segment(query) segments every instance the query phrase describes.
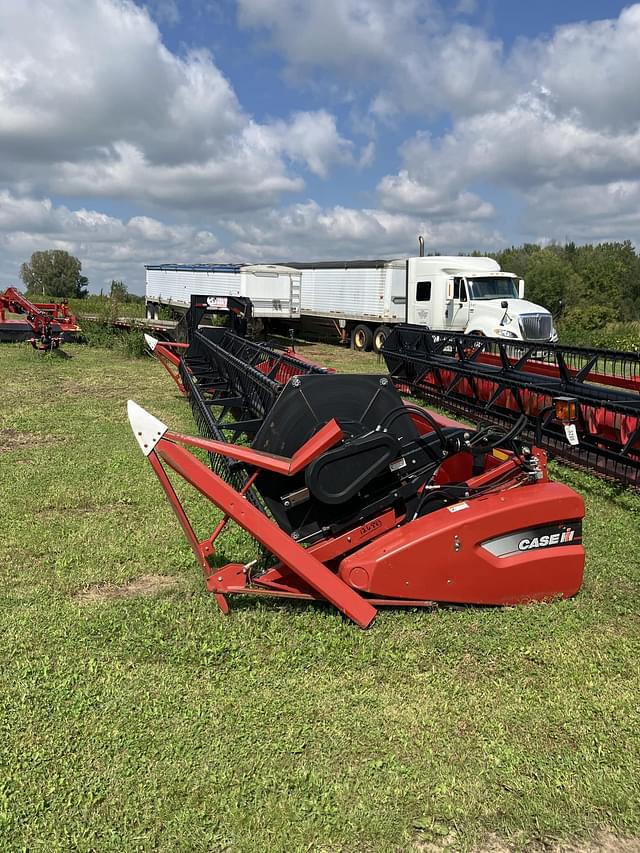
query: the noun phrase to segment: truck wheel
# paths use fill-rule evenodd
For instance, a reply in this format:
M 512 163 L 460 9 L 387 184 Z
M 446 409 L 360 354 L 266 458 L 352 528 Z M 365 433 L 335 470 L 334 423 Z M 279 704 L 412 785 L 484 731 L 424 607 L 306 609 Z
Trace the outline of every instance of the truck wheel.
M 356 351 L 362 352 L 371 350 L 373 336 L 371 329 L 367 326 L 363 324 L 358 324 L 353 330 L 351 336 L 351 348 Z
M 386 338 L 390 335 L 391 331 L 389 327 L 385 325 L 381 325 L 374 330 L 373 337 L 372 348 L 375 353 L 379 353 L 384 345 Z

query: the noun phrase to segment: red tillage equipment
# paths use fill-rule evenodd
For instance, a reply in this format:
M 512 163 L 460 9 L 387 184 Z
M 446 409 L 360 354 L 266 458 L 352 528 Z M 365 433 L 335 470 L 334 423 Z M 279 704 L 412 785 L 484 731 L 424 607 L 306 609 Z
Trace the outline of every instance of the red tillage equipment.
M 363 628 L 370 624 L 380 606 L 426 606 L 436 601 L 496 605 L 524 603 L 574 595 L 581 586 L 584 563 L 581 527 L 585 504 L 569 487 L 548 480 L 545 454 L 519 438 L 520 424 L 508 432 L 470 429 L 403 401 L 387 376 L 335 375 L 269 346 L 248 342 L 223 329 L 193 328 L 187 348 L 155 344 L 155 356 L 171 354 L 178 381 L 189 398 L 203 438 L 178 434 L 131 401 L 128 416 L 138 443 L 156 473 L 222 611 L 228 612 L 228 595 L 245 594 L 328 601 Z M 233 561 L 218 568 L 213 557 L 218 536 L 230 519 L 246 530 L 263 548 L 267 560 L 244 565 Z M 196 534 L 174 486 L 177 475 L 222 511 L 222 518 L 204 537 Z M 209 467 L 190 450 L 207 451 Z M 246 444 L 232 443 L 241 436 Z
M 75 316 L 70 312 L 67 303 L 32 303 L 16 289 L 11 287 L 0 293 L 0 341 L 10 342 L 27 340 L 31 342 L 34 348 L 48 350 L 57 348 L 63 339 L 80 331 Z M 19 315 L 25 319 L 9 318 L 8 314 Z

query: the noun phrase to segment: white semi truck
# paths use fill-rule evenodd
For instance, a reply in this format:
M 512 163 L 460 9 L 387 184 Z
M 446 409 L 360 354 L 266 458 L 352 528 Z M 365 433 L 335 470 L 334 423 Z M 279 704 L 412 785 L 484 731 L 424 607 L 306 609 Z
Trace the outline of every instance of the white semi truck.
M 235 295 L 249 297 L 253 303 L 254 317 L 268 328 L 294 328 L 316 334 L 329 331 L 357 350 L 380 350 L 392 326 L 399 323 L 414 323 L 435 329 L 543 343 L 558 340 L 549 310 L 524 299 L 524 281 L 501 269 L 492 258 L 457 256 L 420 256 L 393 260 L 295 263 L 268 265 L 163 265 L 146 267 L 146 295 L 148 316 L 155 316 L 159 306 L 166 305 L 182 311 L 188 306 L 191 294 L 218 296 Z

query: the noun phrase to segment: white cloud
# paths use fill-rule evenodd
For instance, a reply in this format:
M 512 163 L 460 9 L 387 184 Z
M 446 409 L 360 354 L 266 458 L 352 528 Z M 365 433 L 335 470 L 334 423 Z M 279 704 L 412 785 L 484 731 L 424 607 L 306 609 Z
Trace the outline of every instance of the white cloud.
M 85 162 L 60 162 L 47 185 L 54 193 L 103 197 L 116 197 L 171 207 L 176 205 L 183 210 L 206 207 L 209 211 L 255 209 L 276 203 L 282 193 L 300 190 L 304 187 L 304 180 L 289 176 L 280 161 L 272 156 L 272 149 L 261 147 L 258 129 L 250 125 L 236 141 L 236 148 L 202 163 L 187 162 L 168 165 L 152 164 L 139 149 L 127 143 L 116 143 L 108 157 Z
M 289 206 L 283 210 L 268 212 L 258 217 L 225 220 L 224 225 L 235 238 L 232 251 L 239 256 L 254 259 L 285 260 L 319 258 L 380 257 L 417 253 L 417 234 L 424 234 L 428 250 L 466 251 L 485 245 L 502 245 L 505 239 L 495 230 L 488 231 L 482 224 L 462 219 L 446 222 L 439 222 L 414 216 L 377 209 L 358 209 L 339 206 L 324 208 L 313 201 Z
M 401 111 L 427 115 L 443 111 L 463 114 L 498 105 L 512 88 L 510 77 L 501 72 L 501 44 L 478 28 L 450 21 L 436 0 L 285 0 L 237 0 L 240 26 L 268 33 L 273 48 L 287 60 L 290 79 L 313 80 L 318 70 L 330 73 L 371 94 L 371 112 L 386 121 Z
M 450 219 L 455 216 L 472 220 L 492 218 L 496 213 L 493 206 L 472 192 L 451 190 L 451 177 L 432 175 L 432 182 L 412 175 L 407 168 L 394 175 L 385 176 L 378 186 L 381 203 L 383 207 L 390 210 L 413 212 L 439 219 Z M 418 173 L 422 170 L 418 168 L 414 173 Z
M 276 121 L 262 130 L 263 137 L 270 142 L 275 151 L 279 151 L 289 157 L 292 161 L 305 164 L 311 172 L 321 177 L 326 178 L 332 165 L 353 163 L 353 143 L 345 139 L 338 133 L 334 116 L 323 110 L 315 112 L 299 112 L 293 115 L 289 121 Z
M 177 4 L 174 0 L 151 0 L 145 4 L 154 19 L 161 23 L 165 23 L 173 25 L 179 22 L 180 18 L 180 13 Z
M 155 20 L 174 21 L 175 0 L 139 0 L 25 0 L 0 6 L 0 238 L 5 270 L 15 268 L 36 249 L 60 246 L 80 256 L 95 286 L 118 276 L 140 286 L 144 262 L 400 255 L 415 252 L 417 233 L 424 233 L 430 250 L 453 251 L 495 247 L 503 243 L 497 197 L 504 193 L 522 213 L 519 223 L 508 223 L 509 239 L 633 239 L 640 245 L 640 103 L 636 92 L 640 71 L 640 3 L 623 10 L 617 19 L 565 25 L 544 38 L 518 41 L 511 52 L 481 29 L 464 24 L 454 16 L 474 13 L 474 0 L 461 0 L 447 17 L 436 0 L 237 0 L 239 22 L 283 56 L 288 80 L 313 86 L 313 107 L 259 121 L 246 112 L 230 82 L 206 49 L 172 53 L 163 43 Z M 331 176 L 377 167 L 389 148 L 389 131 L 409 127 L 412 135 L 398 148 L 398 160 L 376 174 L 376 189 L 350 179 L 334 187 Z M 301 193 L 309 176 L 323 180 L 327 202 L 286 203 L 287 194 Z M 365 144 L 345 138 L 327 104 L 338 101 L 351 118 L 351 133 Z M 116 199 L 129 214 L 119 219 L 98 210 L 102 199 Z M 448 119 L 438 132 L 428 124 L 437 113 Z M 85 205 L 53 203 L 50 199 L 86 198 Z
M 524 209 L 522 226 L 530 238 L 544 237 L 597 239 L 630 238 L 640 242 L 640 229 L 637 219 L 625 211 L 640 169 L 640 105 L 636 84 L 640 68 L 640 4 L 623 11 L 618 20 L 576 24 L 561 28 L 545 40 L 519 43 L 520 91 L 497 107 L 456 119 L 450 130 L 438 137 L 420 131 L 401 147 L 401 167 L 397 173 L 385 176 L 377 185 L 381 204 L 388 209 L 447 215 L 490 216 L 490 210 L 470 188 L 480 185 L 511 191 Z
M 448 134 L 436 139 L 426 133 L 419 133 L 402 147 L 403 169 L 393 180 L 387 176 L 379 187 L 391 202 L 391 189 L 400 190 L 412 181 L 417 190 L 433 193 L 437 188 L 448 196 L 475 181 L 483 181 L 519 189 L 523 189 L 553 181 L 558 184 L 573 185 L 590 181 L 603 183 L 614 178 L 636 176 L 640 168 L 640 128 L 628 132 L 614 133 L 585 126 L 578 117 L 559 117 L 552 111 L 548 96 L 528 93 L 503 110 L 490 112 L 460 120 Z
M 547 185 L 533 189 L 527 195 L 527 210 L 523 224 L 525 231 L 537 239 L 561 241 L 568 239 L 578 242 L 614 241 L 632 238 L 640 248 L 640 180 L 625 180 L 594 186 L 559 187 Z
M 126 280 L 132 291 L 143 292 L 143 267 L 145 263 L 279 260 L 390 256 L 416 253 L 418 233 L 424 234 L 428 249 L 464 251 L 488 244 L 500 245 L 505 242 L 499 233 L 486 230 L 483 224 L 462 219 L 455 222 L 439 222 L 405 214 L 373 209 L 357 209 L 340 206 L 323 208 L 314 201 L 292 205 L 284 209 L 248 214 L 219 222 L 232 237 L 228 249 L 221 246 L 217 235 L 210 230 L 188 225 L 169 224 L 147 216 L 135 216 L 125 220 L 85 208 L 73 210 L 44 198 L 20 197 L 3 190 L 0 194 L 0 251 L 5 257 L 5 268 L 12 266 L 16 274 L 21 263 L 29 258 L 32 252 L 47 248 L 61 248 L 80 258 L 93 291 L 107 286 L 114 277 Z M 2 286 L 16 283 L 16 277 L 1 276 Z
M 571 24 L 557 29 L 551 38 L 534 45 L 534 60 L 540 81 L 549 89 L 558 114 L 577 114 L 587 123 L 596 128 L 635 128 L 640 120 L 640 99 L 638 95 L 638 80 L 640 76 L 640 3 L 622 10 L 617 19 Z
M 56 206 L 48 198 L 38 199 L 16 196 L 7 191 L 0 191 L 0 248 L 7 273 L 1 276 L 4 285 L 15 284 L 19 265 L 35 251 L 50 248 L 61 248 L 80 258 L 94 290 L 106 286 L 114 278 L 122 278 L 129 282 L 132 290 L 143 291 L 143 265 L 147 263 L 173 261 L 210 261 L 228 257 L 220 248 L 217 236 L 210 231 L 196 226 L 167 224 L 147 216 L 136 216 L 125 221 L 98 211 L 85 209 L 71 210 L 64 206 Z M 9 274 L 10 269 L 16 270 L 14 275 Z
M 286 61 L 289 76 L 305 82 L 324 74 L 369 97 L 369 116 L 390 127 L 406 114 L 423 115 L 427 120 L 440 110 L 452 117 L 450 128 L 439 136 L 421 130 L 401 147 L 399 168 L 378 182 L 378 203 L 386 210 L 426 216 L 435 221 L 463 217 L 472 220 L 489 218 L 497 213 L 482 195 L 492 186 L 514 193 L 525 210 L 526 228 L 536 227 L 536 202 L 563 198 L 553 188 L 564 188 L 568 202 L 561 205 L 568 232 L 580 233 L 580 223 L 590 217 L 581 204 L 582 193 L 616 199 L 619 187 L 640 175 L 640 99 L 636 91 L 640 72 L 640 3 L 624 9 L 616 19 L 573 23 L 535 40 L 520 38 L 510 53 L 479 28 L 460 24 L 433 0 L 426 5 L 414 0 L 238 0 L 240 25 L 267 35 L 271 45 Z M 476 3 L 463 0 L 453 10 L 461 15 L 476 12 Z M 603 221 L 601 234 L 612 233 Z M 640 234 L 630 222 L 635 240 Z
M 0 10 L 0 100 L 2 104 L 0 178 L 11 186 L 35 192 L 118 197 L 173 206 L 231 209 L 259 208 L 277 203 L 282 193 L 299 191 L 304 185 L 303 177 L 290 171 L 291 164 L 326 177 L 332 165 L 351 161 L 351 143 L 339 134 L 334 117 L 325 110 L 301 112 L 268 124 L 258 124 L 242 109 L 232 87 L 207 51 L 197 50 L 180 57 L 167 50 L 149 13 L 129 0 L 67 0 L 62 4 L 45 0 L 28 0 Z

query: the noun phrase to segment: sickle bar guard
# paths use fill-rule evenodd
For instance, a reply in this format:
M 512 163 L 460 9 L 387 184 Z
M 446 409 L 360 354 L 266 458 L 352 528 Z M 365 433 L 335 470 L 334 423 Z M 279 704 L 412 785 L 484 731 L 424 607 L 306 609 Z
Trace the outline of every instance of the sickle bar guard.
M 584 559 L 580 528 L 584 510 L 582 499 L 566 486 L 547 481 L 545 454 L 519 442 L 516 429 L 510 435 L 476 432 L 404 403 L 386 376 L 331 375 L 293 356 L 262 345 L 248 344 L 221 330 L 199 330 L 175 366 L 205 438 L 176 434 L 132 402 L 129 409 L 132 430 L 158 477 L 222 611 L 227 612 L 229 594 L 249 594 L 328 601 L 363 628 L 371 623 L 379 606 L 425 606 L 437 601 L 488 604 L 512 604 L 574 595 L 581 585 Z M 215 541 L 230 519 L 242 526 L 273 558 L 263 567 L 230 563 L 218 569 L 213 562 Z M 169 477 L 183 479 L 223 512 L 223 519 L 203 538 L 196 535 Z M 211 469 L 186 448 L 198 448 L 209 453 Z M 251 446 L 228 442 L 227 436 L 250 438 Z M 236 414 L 238 420 L 227 423 L 228 414 Z

